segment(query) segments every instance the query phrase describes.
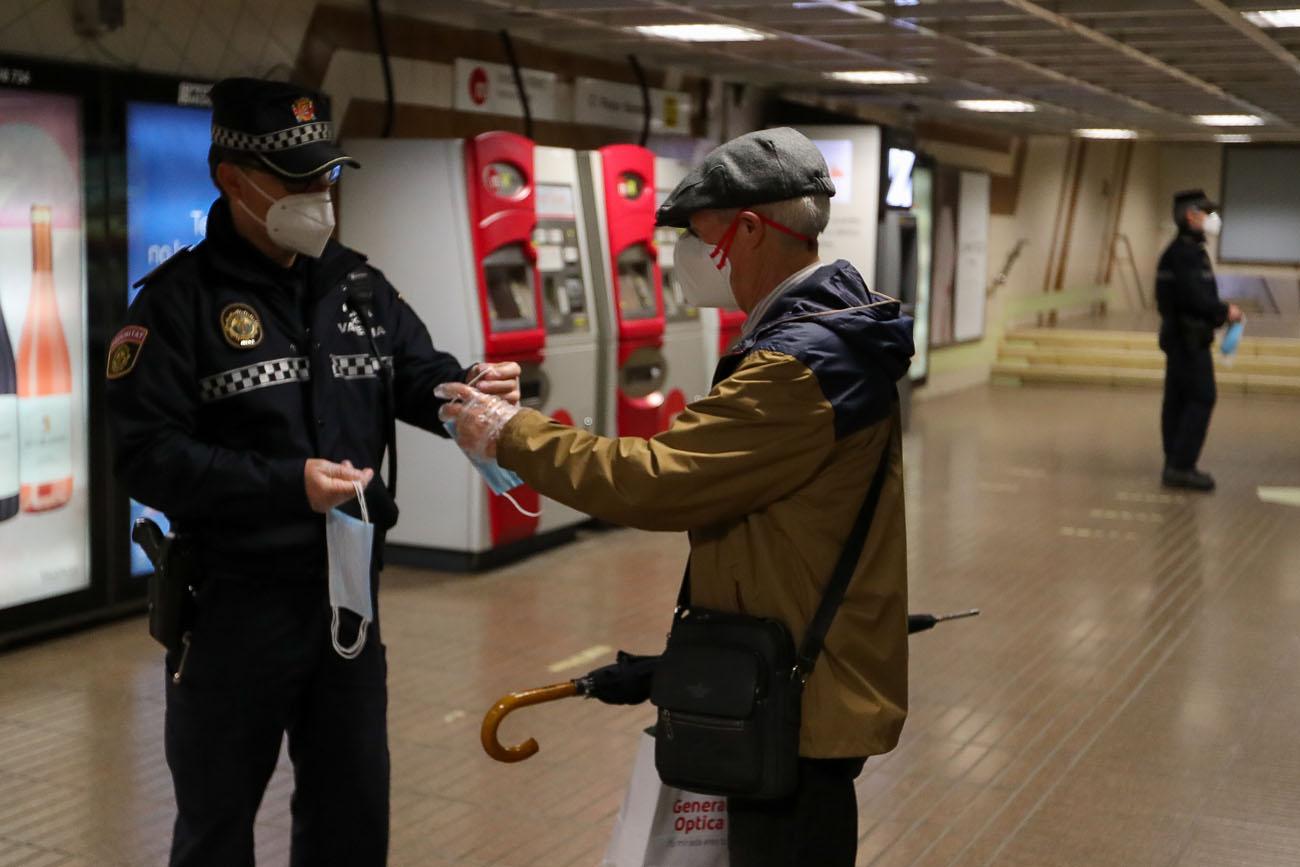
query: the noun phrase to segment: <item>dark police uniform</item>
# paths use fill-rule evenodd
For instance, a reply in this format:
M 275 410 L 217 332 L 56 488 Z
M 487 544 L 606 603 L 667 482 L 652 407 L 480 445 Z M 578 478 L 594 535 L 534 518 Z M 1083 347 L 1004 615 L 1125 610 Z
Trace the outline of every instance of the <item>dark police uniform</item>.
M 318 260 L 300 255 L 291 269 L 272 262 L 236 233 L 225 199 L 210 210 L 206 241 L 178 254 L 147 278 L 109 355 L 108 376 L 117 472 L 133 497 L 168 514 L 176 530 L 193 538 L 206 578 L 197 601 L 192 643 L 184 659 L 168 654 L 165 741 L 178 804 L 172 865 L 253 865 L 253 821 L 286 733 L 295 770 L 291 865 L 383 865 L 387 855 L 389 779 L 385 650 L 375 623 L 359 658 L 346 661 L 331 646 L 324 517 L 309 507 L 304 480 L 305 461 L 313 457 L 378 469 L 385 449 L 389 397 L 354 297 L 372 296 L 374 342 L 391 371 L 396 417 L 442 435 L 433 389 L 443 381 L 464 381 L 466 371 L 454 357 L 436 350 L 421 320 L 364 257 L 332 240 Z M 214 126 L 261 133 L 321 121 L 323 99 L 287 85 L 246 81 L 214 90 Z M 378 473 L 365 492 L 376 535 L 371 587 L 375 587 L 383 533 L 396 519 L 396 508 Z M 323 138 L 315 154 L 293 153 L 301 177 L 313 166 L 347 159 Z M 358 622 L 345 622 L 342 641 L 351 644 Z
M 1161 320 L 1159 343 L 1166 356 L 1167 364 L 1162 417 L 1162 435 L 1167 470 L 1184 473 L 1194 471 L 1204 443 L 1216 397 L 1216 390 L 1211 349 L 1215 329 L 1225 323 L 1229 307 L 1220 300 L 1210 259 L 1206 251 L 1204 234 L 1187 229 L 1181 218 L 1183 210 L 1190 206 L 1211 212 L 1218 209 L 1200 190 L 1177 194 L 1175 198 L 1175 215 L 1180 226 L 1179 234 L 1162 254 L 1157 268 L 1156 298 Z

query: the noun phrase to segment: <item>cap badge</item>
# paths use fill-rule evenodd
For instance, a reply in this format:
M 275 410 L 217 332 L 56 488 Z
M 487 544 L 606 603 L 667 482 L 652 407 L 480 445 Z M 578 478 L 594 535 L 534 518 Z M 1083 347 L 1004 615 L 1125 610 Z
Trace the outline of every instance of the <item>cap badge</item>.
M 229 345 L 238 349 L 251 349 L 262 343 L 263 329 L 260 320 L 255 310 L 246 304 L 236 303 L 225 307 L 220 314 L 220 322 L 224 336 Z
M 292 112 L 296 120 L 300 123 L 306 123 L 316 120 L 316 112 L 313 100 L 309 97 L 301 97 L 294 102 L 292 106 Z

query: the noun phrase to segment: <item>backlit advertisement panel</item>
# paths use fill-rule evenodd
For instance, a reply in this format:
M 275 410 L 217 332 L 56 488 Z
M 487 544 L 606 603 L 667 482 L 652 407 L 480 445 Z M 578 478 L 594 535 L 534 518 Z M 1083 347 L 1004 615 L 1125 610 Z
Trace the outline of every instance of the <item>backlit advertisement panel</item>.
M 87 433 L 85 249 L 81 107 L 77 97 L 0 87 L 0 553 L 0 610 L 85 589 L 90 584 Z
M 135 101 L 127 105 L 128 301 L 133 302 L 137 293 L 135 283 L 180 250 L 198 243 L 205 237 L 207 212 L 216 195 L 209 173 L 206 159 L 210 140 L 210 109 Z M 131 523 L 140 517 L 151 517 L 165 530 L 170 527 L 164 515 L 133 500 L 131 504 Z M 141 547 L 131 543 L 131 572 L 138 577 L 153 571 Z

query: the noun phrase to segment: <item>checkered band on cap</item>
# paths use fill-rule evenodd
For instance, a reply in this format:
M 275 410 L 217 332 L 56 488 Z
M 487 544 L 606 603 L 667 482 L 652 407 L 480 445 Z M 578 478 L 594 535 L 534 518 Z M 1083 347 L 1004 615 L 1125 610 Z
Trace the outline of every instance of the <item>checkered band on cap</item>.
M 368 354 L 359 355 L 335 355 L 331 356 L 332 371 L 335 378 L 346 379 L 377 378 L 378 373 L 378 367 L 373 356 Z M 386 368 L 392 369 L 392 356 L 383 356 L 383 363 Z
M 274 153 L 321 142 L 332 143 L 334 139 L 333 124 L 327 121 L 304 124 L 270 133 L 255 135 L 235 130 L 213 123 L 212 128 L 212 143 L 217 146 L 239 151 L 262 153 Z
M 310 380 L 310 360 L 306 357 L 289 357 L 257 363 L 211 375 L 200 380 L 200 399 L 207 403 L 227 398 L 241 393 L 266 387 Z

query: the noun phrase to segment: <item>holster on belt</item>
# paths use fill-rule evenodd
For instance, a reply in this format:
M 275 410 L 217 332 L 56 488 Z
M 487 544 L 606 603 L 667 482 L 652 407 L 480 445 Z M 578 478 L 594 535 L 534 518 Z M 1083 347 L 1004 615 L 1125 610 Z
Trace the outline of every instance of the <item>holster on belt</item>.
M 179 652 L 183 650 L 186 636 L 193 624 L 195 609 L 193 600 L 202 576 L 189 537 L 172 533 L 165 534 L 155 522 L 147 518 L 139 518 L 132 529 L 132 539 L 142 547 L 155 569 L 148 582 L 149 634 L 167 650 Z

